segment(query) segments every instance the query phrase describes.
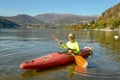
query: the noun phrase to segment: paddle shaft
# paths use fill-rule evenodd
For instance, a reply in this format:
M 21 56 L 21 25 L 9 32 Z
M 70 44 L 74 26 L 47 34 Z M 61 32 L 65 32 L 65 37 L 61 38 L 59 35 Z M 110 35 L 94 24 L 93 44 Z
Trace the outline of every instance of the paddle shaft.
M 60 40 L 56 37 L 52 35 L 51 35 L 56 42 L 57 40 L 57 43 L 60 43 Z

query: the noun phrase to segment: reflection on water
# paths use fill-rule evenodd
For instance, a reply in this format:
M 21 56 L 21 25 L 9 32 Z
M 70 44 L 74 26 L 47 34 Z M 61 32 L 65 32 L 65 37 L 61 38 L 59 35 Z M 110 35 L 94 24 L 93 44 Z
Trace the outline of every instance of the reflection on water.
M 87 76 L 87 69 L 79 66 L 75 66 L 77 65 L 74 63 L 66 65 L 62 66 L 59 66 L 57 67 L 44 70 L 26 70 L 25 72 L 20 75 L 21 80 L 23 78 L 28 78 L 36 76 L 44 75 L 53 73 L 57 71 L 60 71 L 67 72 L 69 78 L 71 78 L 75 75 L 73 74 L 77 74 L 76 73 L 82 76 Z
M 65 70 L 65 67 L 63 66 L 59 66 L 61 67 L 57 67 L 44 70 L 27 70 L 19 76 L 21 77 L 19 78 L 29 78 L 30 77 L 43 75 L 50 74 L 57 71 L 64 70 Z
M 75 66 L 74 69 L 75 72 L 83 76 L 87 76 L 88 75 L 87 72 L 87 68 L 84 68 L 79 66 Z
M 88 31 L 84 30 L 79 31 L 73 30 L 50 29 L 33 30 L 29 30 L 5 29 L 1 29 L 0 32 L 0 80 L 21 80 L 20 77 L 26 80 L 41 80 L 39 79 L 46 80 L 51 80 L 55 79 L 60 80 L 69 80 L 67 79 L 74 80 L 81 80 L 79 79 L 88 80 L 107 80 L 105 79 L 114 80 L 119 80 L 120 70 L 120 45 L 120 32 L 108 31 L 109 32 L 92 30 Z M 30 60 L 47 54 L 56 51 L 62 51 L 59 47 L 57 43 L 52 39 L 51 35 L 53 35 L 57 36 L 64 44 L 67 40 L 67 34 L 70 32 L 72 32 L 76 34 L 76 38 L 78 42 L 79 42 L 81 47 L 88 46 L 92 46 L 94 50 L 94 54 L 92 58 L 88 58 L 87 60 L 89 64 L 87 68 L 86 69 L 78 67 L 74 63 L 69 65 L 64 66 L 50 69 L 41 71 L 35 70 L 30 71 L 26 71 L 20 70 L 19 66 L 22 62 Z M 119 37 L 118 39 L 114 39 L 115 34 L 116 35 Z
M 120 32 L 117 32 L 117 36 L 119 37 L 118 39 L 115 39 L 114 37 L 116 34 L 112 31 L 105 31 L 107 32 L 103 31 L 91 31 L 91 35 L 93 36 L 90 36 L 95 38 L 90 38 L 93 40 L 100 43 L 102 45 L 107 46 L 105 47 L 110 48 L 114 50 L 115 49 L 120 50 L 120 46 L 118 45 L 120 45 Z

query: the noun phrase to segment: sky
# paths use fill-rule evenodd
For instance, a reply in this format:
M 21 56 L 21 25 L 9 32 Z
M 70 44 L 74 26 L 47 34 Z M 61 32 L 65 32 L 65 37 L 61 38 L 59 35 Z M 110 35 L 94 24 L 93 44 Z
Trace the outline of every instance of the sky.
M 120 0 L 0 0 L 0 16 L 13 16 L 21 14 L 26 14 L 31 16 L 35 16 L 40 14 L 51 13 L 68 14 L 73 14 L 86 16 L 89 15 L 101 15 L 104 11 L 120 2 Z

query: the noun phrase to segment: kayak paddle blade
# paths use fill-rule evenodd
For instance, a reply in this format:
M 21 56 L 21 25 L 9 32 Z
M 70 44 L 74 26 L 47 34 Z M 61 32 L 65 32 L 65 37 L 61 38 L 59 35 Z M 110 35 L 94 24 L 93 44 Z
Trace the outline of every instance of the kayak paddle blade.
M 88 62 L 82 57 L 78 55 L 74 55 L 76 64 L 79 66 L 86 68 L 88 64 Z

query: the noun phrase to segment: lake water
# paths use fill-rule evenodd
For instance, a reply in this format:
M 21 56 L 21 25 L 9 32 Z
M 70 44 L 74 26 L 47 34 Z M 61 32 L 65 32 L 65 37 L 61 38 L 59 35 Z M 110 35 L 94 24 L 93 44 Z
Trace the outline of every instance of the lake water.
M 120 76 L 119 78 L 120 73 L 120 32 L 116 32 L 110 31 L 107 32 L 94 30 L 89 31 L 85 30 L 80 31 L 76 30 L 71 30 L 51 29 L 42 29 L 38 30 L 12 29 L 1 29 L 0 32 L 0 80 L 55 80 L 53 79 L 58 80 L 120 80 Z M 92 58 L 87 58 L 87 60 L 89 64 L 85 71 L 88 71 L 85 73 L 81 73 L 74 71 L 75 63 L 72 63 L 68 65 L 57 67 L 50 69 L 40 71 L 36 70 L 26 71 L 20 69 L 19 66 L 22 62 L 36 58 L 40 56 L 42 56 L 52 52 L 58 51 L 62 51 L 62 49 L 60 49 L 57 43 L 52 39 L 51 35 L 53 35 L 57 36 L 64 44 L 67 40 L 67 34 L 69 33 L 71 32 L 75 33 L 77 41 L 80 43 L 81 48 L 83 48 L 85 46 L 92 46 L 94 50 L 94 54 Z M 114 37 L 115 35 L 119 36 L 119 38 L 118 39 L 114 39 Z

